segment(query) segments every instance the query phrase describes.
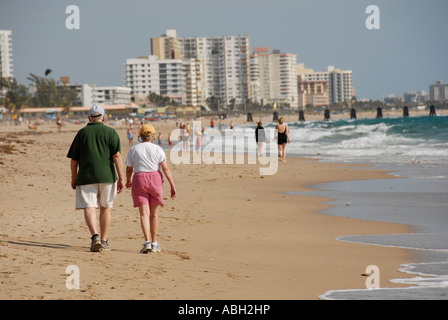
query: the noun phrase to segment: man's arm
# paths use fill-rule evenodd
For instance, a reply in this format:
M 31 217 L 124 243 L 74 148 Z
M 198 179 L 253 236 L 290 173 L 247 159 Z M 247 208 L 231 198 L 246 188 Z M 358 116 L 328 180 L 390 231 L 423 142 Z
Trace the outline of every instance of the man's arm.
M 71 185 L 72 189 L 76 189 L 76 182 L 78 170 L 78 161 L 71 159 L 70 163 L 71 179 Z
M 123 169 L 122 156 L 120 152 L 117 152 L 114 156 L 113 154 L 113 159 L 118 176 L 117 187 L 117 193 L 121 193 L 124 189 L 125 188 L 124 179 L 124 173 Z

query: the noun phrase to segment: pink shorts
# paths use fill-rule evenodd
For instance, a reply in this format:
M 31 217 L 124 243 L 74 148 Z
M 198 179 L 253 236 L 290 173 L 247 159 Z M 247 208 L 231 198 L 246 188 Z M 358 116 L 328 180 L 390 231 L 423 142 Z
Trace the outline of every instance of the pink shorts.
M 163 206 L 163 177 L 161 171 L 156 171 L 152 172 L 144 172 L 136 173 L 133 178 L 132 183 L 132 195 L 134 207 L 139 207 L 146 204 L 153 206 L 159 205 Z

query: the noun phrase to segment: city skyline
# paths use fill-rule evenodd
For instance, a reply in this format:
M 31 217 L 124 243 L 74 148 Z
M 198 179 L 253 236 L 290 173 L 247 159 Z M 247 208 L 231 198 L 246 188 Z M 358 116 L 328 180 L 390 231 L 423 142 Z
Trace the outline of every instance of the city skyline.
M 176 29 L 180 37 L 193 37 L 247 35 L 250 41 L 250 52 L 256 47 L 268 47 L 297 55 L 297 62 L 321 72 L 331 65 L 341 69 L 353 71 L 353 86 L 358 99 L 381 100 L 390 94 L 400 96 L 409 91 L 429 91 L 429 86 L 439 80 L 448 82 L 448 68 L 446 32 L 448 23 L 444 16 L 448 10 L 448 0 L 408 0 L 384 1 L 344 0 L 340 1 L 320 0 L 313 1 L 271 0 L 212 1 L 198 0 L 139 1 L 133 0 L 125 2 L 100 0 L 93 2 L 84 1 L 26 0 L 10 1 L 0 0 L 0 29 L 12 30 L 12 39 L 14 74 L 19 83 L 28 84 L 27 78 L 31 72 L 42 77 L 46 69 L 52 69 L 52 77 L 56 79 L 68 75 L 73 83 L 85 83 L 103 86 L 126 86 L 125 63 L 126 59 L 150 55 L 152 37 L 157 37 L 168 29 Z M 70 4 L 79 7 L 79 29 L 67 29 L 66 22 L 70 15 L 65 11 Z M 379 29 L 368 29 L 366 23 L 370 16 L 365 9 L 373 3 L 379 10 Z

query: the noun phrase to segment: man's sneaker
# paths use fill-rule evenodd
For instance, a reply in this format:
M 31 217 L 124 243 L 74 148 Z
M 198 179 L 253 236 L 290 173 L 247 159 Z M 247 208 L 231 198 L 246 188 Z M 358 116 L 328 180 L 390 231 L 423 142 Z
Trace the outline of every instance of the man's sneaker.
M 95 235 L 91 238 L 92 240 L 90 250 L 90 251 L 95 252 L 99 252 L 102 246 L 102 244 L 99 235 Z
M 101 250 L 105 250 L 106 251 L 111 250 L 111 248 L 108 242 L 108 240 L 105 241 L 101 240 Z
M 160 252 L 161 250 L 160 245 L 156 242 L 157 243 L 152 243 L 151 246 L 151 252 Z
M 149 242 L 145 242 L 143 245 L 142 250 L 141 248 L 140 253 L 147 253 L 151 251 L 151 243 Z

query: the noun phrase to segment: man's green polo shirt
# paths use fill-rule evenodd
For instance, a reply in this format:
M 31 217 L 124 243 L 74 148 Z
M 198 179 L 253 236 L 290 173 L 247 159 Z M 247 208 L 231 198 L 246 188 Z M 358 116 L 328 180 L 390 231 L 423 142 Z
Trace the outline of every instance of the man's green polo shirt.
M 68 153 L 67 157 L 72 159 L 78 161 L 79 169 L 77 177 L 76 185 L 81 185 L 101 183 L 114 183 L 117 179 L 114 164 L 113 157 L 117 152 L 121 152 L 121 146 L 120 139 L 116 130 L 100 122 L 98 123 L 88 123 L 87 126 L 79 130 L 73 141 Z

